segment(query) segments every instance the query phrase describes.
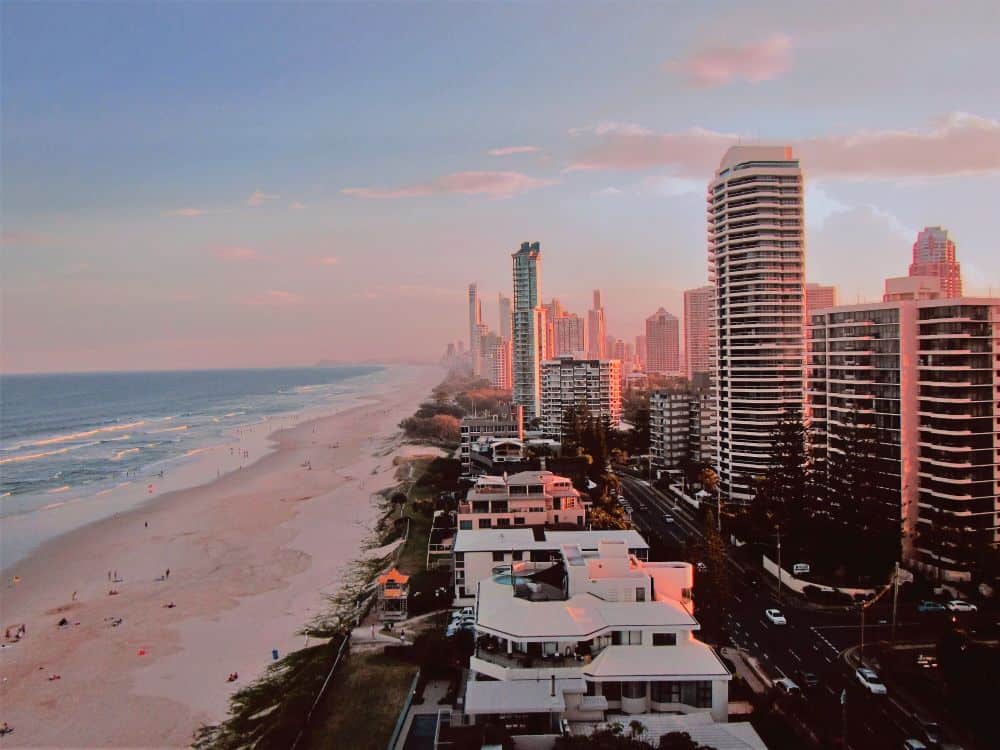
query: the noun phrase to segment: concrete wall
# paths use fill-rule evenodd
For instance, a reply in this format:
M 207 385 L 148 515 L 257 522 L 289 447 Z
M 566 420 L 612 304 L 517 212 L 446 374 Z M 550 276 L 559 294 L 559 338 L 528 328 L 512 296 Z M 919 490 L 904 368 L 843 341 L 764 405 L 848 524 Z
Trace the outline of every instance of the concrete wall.
M 875 589 L 869 588 L 858 588 L 832 587 L 797 578 L 785 569 L 782 569 L 781 584 L 794 591 L 801 594 L 806 586 L 814 586 L 824 591 L 837 591 L 852 596 L 858 594 L 871 595 L 875 593 Z M 764 571 L 777 578 L 778 574 L 778 565 L 763 554 L 762 561 Z

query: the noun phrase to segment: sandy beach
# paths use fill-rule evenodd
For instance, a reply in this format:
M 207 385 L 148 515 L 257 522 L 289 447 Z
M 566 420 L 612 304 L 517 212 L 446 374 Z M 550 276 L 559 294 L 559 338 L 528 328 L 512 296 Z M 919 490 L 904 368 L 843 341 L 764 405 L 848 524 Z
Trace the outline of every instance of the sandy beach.
M 356 557 L 376 515 L 371 495 L 393 483 L 393 459 L 401 450 L 398 425 L 441 378 L 440 369 L 402 367 L 372 396 L 372 402 L 271 433 L 275 449 L 257 461 L 201 486 L 162 494 L 135 509 L 104 519 L 48 542 L 5 571 L 0 596 L 0 623 L 3 629 L 24 625 L 25 637 L 0 651 L 0 719 L 14 727 L 14 733 L 0 740 L 4 747 L 184 747 L 200 725 L 224 718 L 230 693 L 257 677 L 272 659 L 272 648 L 283 654 L 305 644 L 295 632 L 324 606 L 324 596 L 336 591 L 346 564 Z M 253 435 L 255 456 L 262 452 L 260 431 Z M 226 677 L 235 671 L 240 679 L 230 684 Z

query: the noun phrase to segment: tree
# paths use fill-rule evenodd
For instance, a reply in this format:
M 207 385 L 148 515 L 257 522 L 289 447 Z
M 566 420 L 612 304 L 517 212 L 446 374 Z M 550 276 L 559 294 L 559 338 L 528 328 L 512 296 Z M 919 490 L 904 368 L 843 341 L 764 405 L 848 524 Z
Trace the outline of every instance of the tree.
M 661 737 L 657 750 L 714 750 L 712 747 L 700 744 L 691 738 L 687 732 L 669 732 Z
M 638 738 L 646 733 L 646 726 L 640 721 L 634 719 L 630 721 L 628 726 L 629 734 L 632 738 Z
M 755 490 L 751 508 L 751 526 L 757 539 L 771 539 L 778 524 L 797 538 L 803 538 L 809 510 L 810 478 L 811 469 L 806 451 L 805 431 L 800 412 L 794 409 L 785 411 L 771 434 L 772 454 L 765 474 L 752 480 Z
M 730 583 L 726 566 L 726 554 L 724 542 L 716 529 L 714 514 L 710 509 L 706 515 L 703 553 L 706 570 L 698 574 L 695 584 L 695 601 L 698 618 L 705 632 L 717 638 L 722 634 L 725 620 L 726 608 L 730 598 Z

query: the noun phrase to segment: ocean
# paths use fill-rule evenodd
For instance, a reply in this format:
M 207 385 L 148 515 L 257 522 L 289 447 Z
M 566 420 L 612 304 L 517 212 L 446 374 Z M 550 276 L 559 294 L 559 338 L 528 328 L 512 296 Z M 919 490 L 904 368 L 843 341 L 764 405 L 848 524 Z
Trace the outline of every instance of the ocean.
M 127 482 L 149 481 L 173 470 L 207 447 L 234 441 L 238 430 L 276 416 L 329 408 L 330 412 L 362 398 L 366 389 L 384 368 L 373 366 L 342 366 L 338 367 L 0 376 L 0 523 L 45 513 L 69 503 L 83 506 Z M 90 520 L 103 514 L 91 513 L 76 511 L 74 518 Z M 3 534 L 4 547 L 16 546 L 10 534 Z M 9 548 L 2 555 L 4 565 L 12 562 Z

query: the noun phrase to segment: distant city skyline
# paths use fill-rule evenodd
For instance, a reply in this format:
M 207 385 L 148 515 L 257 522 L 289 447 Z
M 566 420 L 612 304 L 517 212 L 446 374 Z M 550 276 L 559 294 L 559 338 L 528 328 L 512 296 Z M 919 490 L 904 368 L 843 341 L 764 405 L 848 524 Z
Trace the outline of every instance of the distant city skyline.
M 751 9 L 734 3 L 563 6 L 418 4 L 6 3 L 2 6 L 2 358 L 3 372 L 309 365 L 319 361 L 435 360 L 448 342 L 469 338 L 461 311 L 470 279 L 487 295 L 509 294 L 509 252 L 528 236 L 546 247 L 546 295 L 584 317 L 594 288 L 602 289 L 607 333 L 630 340 L 658 306 L 680 315 L 684 291 L 706 284 L 704 196 L 721 156 L 735 142 L 791 144 L 805 166 L 806 281 L 836 286 L 840 303 L 881 299 L 883 278 L 906 275 L 918 230 L 944 226 L 959 247 L 965 295 L 1000 291 L 993 204 L 1000 191 L 1000 93 L 994 76 L 996 5 L 987 1 L 898 7 L 857 2 L 824 7 L 788 1 Z M 928 49 L 962 49 L 962 55 L 928 55 Z

